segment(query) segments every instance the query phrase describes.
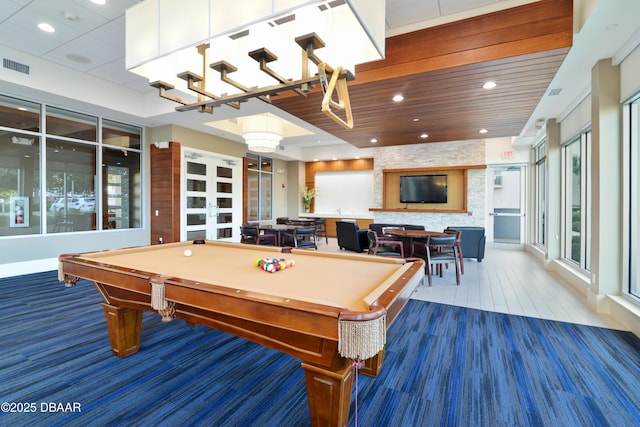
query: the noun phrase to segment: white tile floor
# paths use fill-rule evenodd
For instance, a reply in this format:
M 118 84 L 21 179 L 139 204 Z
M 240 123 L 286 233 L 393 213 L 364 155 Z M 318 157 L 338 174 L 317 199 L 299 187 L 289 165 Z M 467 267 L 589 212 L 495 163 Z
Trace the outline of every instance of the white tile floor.
M 424 285 L 419 287 L 414 295 L 415 299 L 491 311 L 617 329 L 626 329 L 608 316 L 592 312 L 586 305 L 585 298 L 542 267 L 541 263 L 526 252 L 487 248 L 484 260 L 480 263 L 474 260 L 465 260 L 465 273 L 462 277 L 460 286 L 455 285 L 455 274 L 451 267 L 444 272 L 443 278 L 433 277 L 433 287 L 428 286 L 426 280 Z M 330 238 L 328 246 L 325 242 L 319 243 L 319 251 L 341 252 L 335 239 Z

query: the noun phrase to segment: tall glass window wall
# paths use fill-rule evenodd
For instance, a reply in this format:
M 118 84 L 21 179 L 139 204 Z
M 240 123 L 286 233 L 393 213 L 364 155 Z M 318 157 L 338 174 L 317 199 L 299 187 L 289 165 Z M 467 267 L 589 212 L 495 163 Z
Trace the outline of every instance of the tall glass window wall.
M 546 201 L 546 174 L 545 170 L 546 166 L 546 145 L 544 140 L 534 148 L 535 160 L 536 164 L 535 169 L 535 213 L 534 224 L 535 222 L 534 238 L 537 245 L 544 247 L 545 245 L 545 223 Z
M 591 196 L 591 174 L 590 167 L 591 131 L 580 134 L 580 136 L 563 147 L 564 206 L 564 225 L 563 229 L 564 241 L 564 258 L 576 264 L 583 270 L 590 270 L 590 231 L 591 216 L 588 206 Z
M 247 221 L 255 221 L 270 220 L 273 218 L 272 207 L 272 188 L 273 178 L 272 159 L 256 155 L 248 154 L 247 173 Z
M 0 236 L 71 232 L 120 228 L 135 228 L 141 226 L 141 128 L 81 113 L 0 95 L 0 217 Z M 41 164 L 43 154 L 46 161 Z
M 628 292 L 635 297 L 640 298 L 640 99 L 638 99 L 629 106 L 629 149 L 630 156 L 629 179 L 629 198 L 630 202 L 629 227 L 629 283 Z

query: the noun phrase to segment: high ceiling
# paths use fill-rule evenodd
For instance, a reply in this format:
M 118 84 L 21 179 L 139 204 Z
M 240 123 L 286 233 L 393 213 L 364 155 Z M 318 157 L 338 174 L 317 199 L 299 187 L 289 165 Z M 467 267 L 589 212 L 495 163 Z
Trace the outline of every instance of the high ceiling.
M 4 58 L 17 59 L 21 62 L 48 61 L 128 90 L 133 104 L 154 105 L 146 111 L 132 114 L 132 118 L 145 125 L 177 124 L 242 142 L 241 136 L 204 125 L 207 121 L 232 119 L 261 111 L 269 111 L 309 130 L 310 135 L 284 138 L 282 157 L 309 160 L 323 147 L 336 154 L 346 142 L 355 147 L 371 148 L 371 138 L 378 139 L 377 146 L 498 137 L 516 137 L 525 142 L 539 129 L 533 125 L 537 120 L 561 115 L 588 89 L 589 71 L 596 59 L 612 57 L 637 37 L 638 0 L 617 0 L 625 4 L 615 8 L 609 0 L 574 0 L 573 10 L 570 0 L 386 0 L 387 41 L 386 59 L 356 67 L 357 80 L 348 83 L 355 124 L 353 131 L 342 129 L 319 112 L 319 94 L 312 94 L 307 98 L 283 94 L 270 106 L 259 101 L 249 102 L 239 110 L 221 106 L 212 116 L 193 112 L 175 113 L 171 102 L 159 99 L 144 80 L 124 69 L 124 11 L 140 0 L 107 0 L 106 5 L 97 5 L 88 0 L 0 0 L 0 40 Z M 51 22 L 56 28 L 55 34 L 45 34 L 36 28 L 41 21 Z M 67 95 L 70 82 L 58 80 L 54 93 Z M 498 83 L 497 89 L 486 91 L 479 86 L 490 78 Z M 0 79 L 0 91 L 15 90 L 16 86 Z M 390 98 L 399 92 L 405 96 L 403 103 L 394 103 Z M 70 101 L 61 97 L 60 105 L 68 105 Z M 477 133 L 481 127 L 489 130 L 483 135 Z M 34 67 L 34 77 L 44 70 Z M 560 95 L 548 97 L 553 88 Z M 422 132 L 430 136 L 420 139 Z
M 387 38 L 385 60 L 356 66 L 356 80 L 348 85 L 355 123 L 353 129 L 342 128 L 319 110 L 322 94 L 318 92 L 307 99 L 296 96 L 274 101 L 275 105 L 358 147 L 370 147 L 372 138 L 380 146 L 518 136 L 523 128 L 563 61 L 572 43 L 573 13 L 570 0 L 543 1 Z M 490 90 L 481 88 L 486 81 L 493 81 L 498 85 Z M 405 98 L 400 102 L 391 101 L 397 93 Z M 488 132 L 479 134 L 482 128 Z

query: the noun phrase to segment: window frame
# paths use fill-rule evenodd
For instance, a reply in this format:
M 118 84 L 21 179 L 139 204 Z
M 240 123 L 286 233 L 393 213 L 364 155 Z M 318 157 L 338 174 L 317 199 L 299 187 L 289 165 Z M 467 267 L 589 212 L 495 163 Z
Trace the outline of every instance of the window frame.
M 562 206 L 561 213 L 562 223 L 561 227 L 562 233 L 562 248 L 561 255 L 564 260 L 584 272 L 591 272 L 591 210 L 589 206 L 592 197 L 591 180 L 591 128 L 587 128 L 562 145 Z M 573 184 L 573 179 L 575 166 L 573 160 L 568 158 L 568 150 L 577 144 L 580 157 L 579 171 L 580 187 L 579 208 L 580 228 L 577 248 L 572 246 L 573 242 L 574 212 L 573 203 L 573 187 L 569 189 L 569 185 Z M 579 249 L 580 253 L 577 260 L 572 257 L 574 249 Z
M 640 192 L 640 95 L 627 103 L 624 107 L 624 117 L 623 121 L 624 127 L 625 154 L 627 158 L 625 165 L 625 182 L 623 191 L 626 196 L 624 209 L 625 215 L 624 227 L 627 238 L 623 248 L 625 257 L 624 279 L 622 293 L 640 304 Z
M 548 188 L 547 183 L 548 179 L 546 175 L 546 164 L 547 158 L 546 139 L 543 139 L 540 143 L 533 147 L 534 159 L 535 167 L 534 172 L 534 235 L 534 244 L 541 248 L 546 248 L 545 222 L 547 215 L 546 206 L 546 202 L 548 198 Z

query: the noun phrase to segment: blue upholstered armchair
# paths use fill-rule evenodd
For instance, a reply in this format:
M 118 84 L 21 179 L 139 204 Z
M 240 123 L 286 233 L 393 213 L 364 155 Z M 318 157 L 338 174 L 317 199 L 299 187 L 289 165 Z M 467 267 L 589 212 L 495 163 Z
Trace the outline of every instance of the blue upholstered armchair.
M 342 221 L 336 221 L 336 228 L 338 244 L 339 248 L 357 252 L 361 252 L 368 249 L 367 229 L 360 229 L 356 222 Z

